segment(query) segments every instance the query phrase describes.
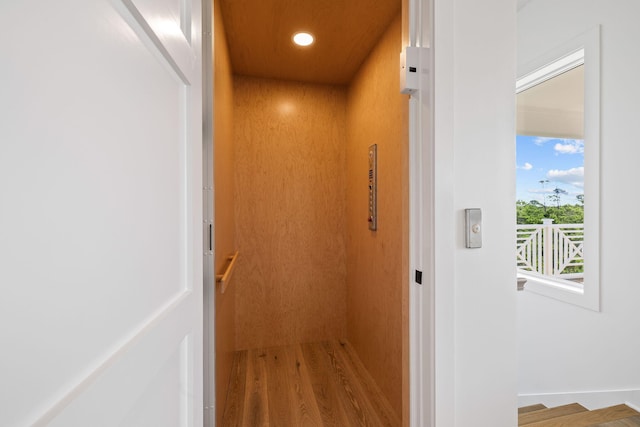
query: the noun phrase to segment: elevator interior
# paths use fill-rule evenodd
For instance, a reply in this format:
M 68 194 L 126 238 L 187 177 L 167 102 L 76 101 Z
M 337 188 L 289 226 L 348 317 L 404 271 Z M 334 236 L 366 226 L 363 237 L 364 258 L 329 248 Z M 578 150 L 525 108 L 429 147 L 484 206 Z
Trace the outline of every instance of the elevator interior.
M 222 413 L 234 351 L 332 339 L 348 340 L 405 425 L 408 421 L 408 328 L 407 324 L 408 274 L 408 97 L 399 93 L 399 61 L 404 27 L 400 0 L 377 0 L 374 7 L 366 0 L 323 1 L 299 0 L 214 0 L 214 109 L 215 271 L 225 272 L 229 255 L 238 252 L 234 273 L 223 294 L 220 286 L 215 293 L 215 355 L 217 419 Z M 377 149 L 377 228 L 370 230 L 369 153 L 371 145 Z M 305 48 L 294 45 L 291 40 L 293 33 L 305 30 L 315 35 L 315 43 Z

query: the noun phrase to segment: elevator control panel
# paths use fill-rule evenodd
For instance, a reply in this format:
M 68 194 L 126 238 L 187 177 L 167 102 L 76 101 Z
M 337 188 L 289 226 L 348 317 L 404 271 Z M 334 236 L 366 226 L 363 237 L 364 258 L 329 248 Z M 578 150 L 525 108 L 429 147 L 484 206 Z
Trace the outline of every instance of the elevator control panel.
M 368 147 L 368 188 L 369 192 L 368 205 L 368 225 L 369 229 L 374 231 L 377 230 L 377 144 L 374 144 Z

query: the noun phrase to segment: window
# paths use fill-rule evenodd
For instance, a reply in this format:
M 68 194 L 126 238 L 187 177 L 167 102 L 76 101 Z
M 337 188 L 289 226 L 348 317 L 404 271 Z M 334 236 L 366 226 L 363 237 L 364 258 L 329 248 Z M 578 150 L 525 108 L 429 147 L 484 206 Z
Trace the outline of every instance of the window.
M 599 310 L 599 29 L 597 28 L 552 51 L 532 63 L 521 67 L 516 87 L 517 99 L 517 135 L 516 140 L 517 162 L 517 249 L 518 276 L 527 279 L 526 290 L 594 310 Z

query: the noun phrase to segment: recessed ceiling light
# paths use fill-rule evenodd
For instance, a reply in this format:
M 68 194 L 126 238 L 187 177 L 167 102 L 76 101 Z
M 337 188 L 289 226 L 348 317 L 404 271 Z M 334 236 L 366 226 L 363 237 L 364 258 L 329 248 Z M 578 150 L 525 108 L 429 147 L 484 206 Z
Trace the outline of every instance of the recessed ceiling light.
M 303 32 L 299 32 L 293 35 L 293 42 L 300 46 L 307 46 L 311 45 L 314 41 L 314 36 L 309 33 Z

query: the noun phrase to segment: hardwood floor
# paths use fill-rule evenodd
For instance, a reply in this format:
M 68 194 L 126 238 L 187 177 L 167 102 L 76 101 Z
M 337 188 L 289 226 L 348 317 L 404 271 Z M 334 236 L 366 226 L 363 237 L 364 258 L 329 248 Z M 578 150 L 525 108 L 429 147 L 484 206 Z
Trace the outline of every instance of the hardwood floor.
M 640 426 L 640 413 L 626 405 L 622 404 L 600 409 L 595 409 L 590 411 L 577 403 L 560 406 L 553 408 L 547 408 L 543 405 L 536 405 L 519 409 L 519 426 L 536 427 L 617 427 Z
M 399 418 L 360 361 L 352 347 L 345 341 L 329 341 L 236 352 L 223 419 L 222 426 L 252 427 L 263 426 L 277 427 L 323 426 L 372 426 L 399 427 L 401 423 Z

